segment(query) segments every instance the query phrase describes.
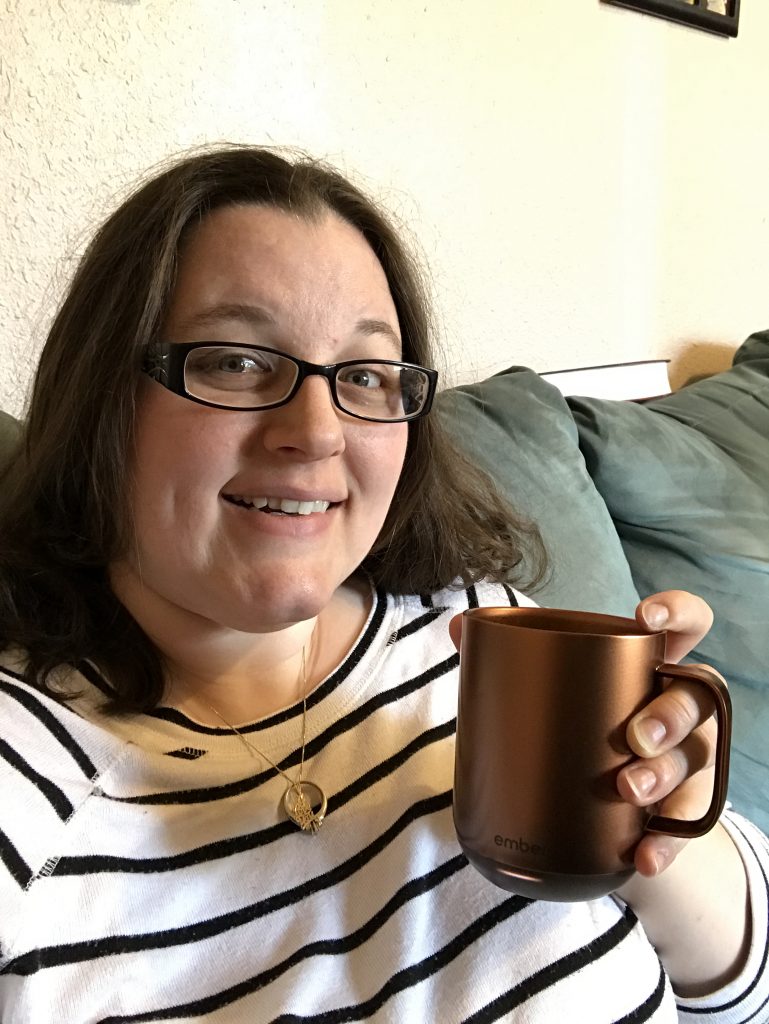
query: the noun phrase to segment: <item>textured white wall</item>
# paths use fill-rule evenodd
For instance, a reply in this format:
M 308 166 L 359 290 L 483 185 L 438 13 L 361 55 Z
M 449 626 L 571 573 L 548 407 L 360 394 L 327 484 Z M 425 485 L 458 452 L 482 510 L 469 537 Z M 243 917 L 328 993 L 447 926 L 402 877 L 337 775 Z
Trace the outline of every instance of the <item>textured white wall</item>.
M 745 334 L 766 326 L 765 280 L 769 266 L 769 135 L 764 128 L 769 101 L 769 2 L 743 2 L 740 38 L 731 41 L 588 0 L 421 0 L 52 0 L 0 0 L 0 224 L 0 407 L 20 413 L 34 360 L 57 297 L 89 232 L 124 188 L 148 167 L 189 145 L 223 139 L 298 145 L 355 173 L 410 225 L 430 264 L 454 379 L 466 380 L 516 362 L 543 369 L 661 356 L 675 356 L 674 369 L 716 369 Z

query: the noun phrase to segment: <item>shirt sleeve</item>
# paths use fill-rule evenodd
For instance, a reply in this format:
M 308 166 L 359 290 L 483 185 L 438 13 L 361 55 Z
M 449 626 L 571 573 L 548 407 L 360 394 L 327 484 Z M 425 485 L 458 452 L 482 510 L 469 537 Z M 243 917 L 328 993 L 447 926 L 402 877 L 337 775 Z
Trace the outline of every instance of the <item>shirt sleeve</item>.
M 679 1022 L 686 1024 L 768 1024 L 769 1014 L 769 839 L 747 820 L 729 810 L 722 818 L 722 822 L 739 850 L 746 870 L 752 922 L 752 938 L 747 960 L 739 976 L 715 992 L 705 997 L 677 999 Z

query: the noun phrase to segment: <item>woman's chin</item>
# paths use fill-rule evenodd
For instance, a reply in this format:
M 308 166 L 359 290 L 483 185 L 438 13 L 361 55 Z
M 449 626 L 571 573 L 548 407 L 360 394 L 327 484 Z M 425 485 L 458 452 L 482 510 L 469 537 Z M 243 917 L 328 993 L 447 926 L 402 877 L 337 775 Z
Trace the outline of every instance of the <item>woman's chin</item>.
M 290 586 L 287 581 L 282 585 L 271 587 L 261 587 L 249 594 L 232 601 L 224 601 L 216 608 L 212 617 L 221 625 L 246 633 L 272 632 L 318 616 L 332 599 L 338 587 L 320 586 L 307 584 L 301 587 Z

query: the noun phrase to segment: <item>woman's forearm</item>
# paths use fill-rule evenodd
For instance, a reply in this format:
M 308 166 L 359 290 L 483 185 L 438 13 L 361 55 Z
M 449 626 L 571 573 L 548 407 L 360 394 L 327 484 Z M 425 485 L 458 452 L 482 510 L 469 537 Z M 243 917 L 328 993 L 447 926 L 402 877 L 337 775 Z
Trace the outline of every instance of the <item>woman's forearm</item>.
M 702 838 L 689 842 L 670 867 L 658 876 L 649 879 L 636 874 L 618 893 L 635 911 L 657 951 L 677 993 L 682 996 L 707 995 L 737 976 L 746 961 L 751 937 L 747 880 L 741 856 L 726 830 L 719 824 L 712 832 Z

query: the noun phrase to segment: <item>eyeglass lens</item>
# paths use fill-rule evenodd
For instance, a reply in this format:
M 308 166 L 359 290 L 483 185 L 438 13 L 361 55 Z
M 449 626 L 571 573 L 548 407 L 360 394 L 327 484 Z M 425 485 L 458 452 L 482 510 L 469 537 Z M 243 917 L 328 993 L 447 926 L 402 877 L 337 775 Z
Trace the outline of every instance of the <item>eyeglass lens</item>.
M 236 408 L 255 408 L 279 403 L 288 397 L 298 377 L 298 367 L 292 360 L 279 354 L 259 349 L 232 348 L 224 346 L 207 346 L 191 350 L 187 356 L 184 369 L 185 389 L 194 397 L 219 405 Z M 428 392 L 429 379 L 421 370 L 399 364 L 394 365 L 375 361 L 364 361 L 338 368 L 336 376 L 337 403 L 345 411 L 369 418 L 385 420 L 398 419 L 413 415 L 421 410 Z

